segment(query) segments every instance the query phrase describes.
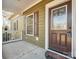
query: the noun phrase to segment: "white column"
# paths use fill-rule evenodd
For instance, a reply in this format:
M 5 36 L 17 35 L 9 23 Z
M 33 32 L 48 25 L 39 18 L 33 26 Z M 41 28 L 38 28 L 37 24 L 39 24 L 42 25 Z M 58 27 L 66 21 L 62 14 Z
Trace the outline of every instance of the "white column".
M 76 56 L 76 11 L 75 13 L 76 9 L 76 0 L 72 0 L 72 57 Z

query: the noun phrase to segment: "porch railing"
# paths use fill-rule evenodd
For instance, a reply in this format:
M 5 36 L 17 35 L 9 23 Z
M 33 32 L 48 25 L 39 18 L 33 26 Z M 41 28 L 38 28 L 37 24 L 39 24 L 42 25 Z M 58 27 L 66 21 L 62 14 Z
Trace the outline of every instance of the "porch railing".
M 3 31 L 2 34 L 2 38 L 3 38 L 2 42 L 7 42 L 8 41 L 17 39 L 19 37 L 16 37 L 15 33 L 17 32 L 15 31 Z
M 2 31 L 2 39 L 3 37 L 2 42 L 4 44 L 10 42 L 21 40 L 24 40 L 25 39 L 25 35 L 24 32 L 25 34 L 24 30 L 22 31 Z

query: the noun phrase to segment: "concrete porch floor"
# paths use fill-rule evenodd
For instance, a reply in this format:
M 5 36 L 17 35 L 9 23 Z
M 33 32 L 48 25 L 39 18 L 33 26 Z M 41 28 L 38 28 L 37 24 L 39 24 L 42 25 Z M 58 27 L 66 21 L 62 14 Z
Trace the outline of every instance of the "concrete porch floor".
M 2 45 L 3 46 L 2 49 L 3 55 L 3 59 L 45 59 L 45 54 L 46 50 L 44 49 L 29 43 L 24 41 L 16 41 L 18 42 L 14 42 Z

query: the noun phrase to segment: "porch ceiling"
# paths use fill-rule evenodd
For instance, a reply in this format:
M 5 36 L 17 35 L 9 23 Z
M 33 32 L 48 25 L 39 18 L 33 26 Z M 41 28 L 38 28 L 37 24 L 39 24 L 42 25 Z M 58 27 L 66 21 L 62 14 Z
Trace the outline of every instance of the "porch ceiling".
M 43 0 L 2 0 L 2 10 L 14 13 L 15 14 L 21 14 L 30 7 L 31 7 L 36 4 L 40 2 L 41 1 Z

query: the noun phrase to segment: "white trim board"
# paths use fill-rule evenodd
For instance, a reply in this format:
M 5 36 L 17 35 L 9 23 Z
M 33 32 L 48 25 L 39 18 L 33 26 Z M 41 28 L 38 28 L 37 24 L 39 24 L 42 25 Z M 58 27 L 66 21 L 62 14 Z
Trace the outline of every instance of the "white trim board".
M 42 1 L 43 0 L 38 0 L 38 1 L 32 4 L 21 12 L 23 15 L 23 11 L 24 12 L 26 11 L 35 5 Z
M 20 39 L 14 39 L 16 40 L 11 40 L 4 42 L 2 42 L 2 45 L 15 42 L 19 41 L 23 41 Z
M 48 22 L 48 17 L 49 11 L 48 13 L 49 9 L 50 8 L 63 3 L 71 0 L 55 0 L 51 2 L 47 4 L 46 3 L 45 10 L 45 49 L 50 51 L 48 48 L 49 44 L 48 43 L 49 36 L 48 35 L 48 25 L 49 27 Z M 70 57 L 60 54 L 62 53 L 54 52 L 53 50 L 53 52 L 58 54 L 67 58 L 71 58 Z M 73 49 L 72 52 L 73 54 Z M 73 37 L 72 40 L 73 41 Z M 73 42 L 72 43 L 73 46 Z M 73 58 L 73 55 L 72 56 Z
M 72 0 L 72 40 L 73 38 L 72 43 L 72 52 L 73 50 L 72 55 L 73 56 L 77 57 L 76 56 L 76 0 Z

